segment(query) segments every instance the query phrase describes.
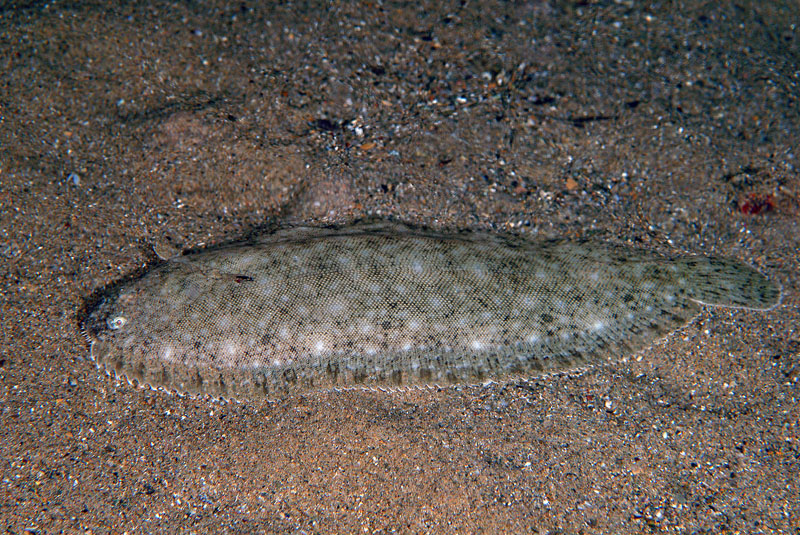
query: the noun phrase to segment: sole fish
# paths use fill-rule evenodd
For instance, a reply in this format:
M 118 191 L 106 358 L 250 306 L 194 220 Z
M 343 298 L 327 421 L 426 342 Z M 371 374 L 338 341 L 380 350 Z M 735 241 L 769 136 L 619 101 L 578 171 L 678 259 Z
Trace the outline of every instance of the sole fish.
M 107 371 L 135 382 L 174 391 L 238 399 L 277 398 L 304 391 L 357 387 L 389 389 L 425 385 L 467 384 L 534 376 L 613 360 L 651 344 L 654 340 L 689 322 L 704 304 L 765 310 L 779 303 L 781 290 L 757 271 L 735 260 L 700 257 L 666 257 L 650 252 L 591 241 L 533 241 L 524 237 L 486 233 L 440 233 L 389 223 L 364 223 L 342 228 L 295 228 L 270 234 L 252 242 L 220 247 L 177 257 L 160 264 L 138 278 L 113 286 L 89 308 L 81 327 L 90 342 L 92 358 Z

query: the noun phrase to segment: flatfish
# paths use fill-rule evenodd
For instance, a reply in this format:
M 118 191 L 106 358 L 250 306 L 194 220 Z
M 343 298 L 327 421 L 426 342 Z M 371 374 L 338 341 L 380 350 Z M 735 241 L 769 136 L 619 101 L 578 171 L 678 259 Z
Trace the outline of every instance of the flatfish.
M 470 384 L 530 377 L 611 361 L 642 348 L 691 320 L 704 305 L 768 310 L 780 301 L 780 289 L 757 271 L 735 260 L 690 256 L 670 256 L 589 240 L 534 240 L 520 236 L 478 232 L 444 233 L 410 228 L 401 224 L 368 222 L 339 228 L 302 227 L 280 231 L 250 241 L 178 256 L 153 267 L 142 276 L 111 287 L 88 308 L 81 327 L 91 344 L 91 356 L 101 367 L 132 382 L 173 391 L 237 399 L 278 398 L 305 391 L 359 387 L 393 389 L 430 385 Z

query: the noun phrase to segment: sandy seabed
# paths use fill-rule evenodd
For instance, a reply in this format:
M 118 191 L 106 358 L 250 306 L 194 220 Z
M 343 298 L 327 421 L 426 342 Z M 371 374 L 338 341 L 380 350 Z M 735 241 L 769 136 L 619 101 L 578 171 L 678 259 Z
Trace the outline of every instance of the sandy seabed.
M 223 2 L 69 3 L 28 1 L 0 6 L 0 476 L 0 526 L 8 533 L 748 533 L 797 533 L 800 528 L 800 456 L 798 268 L 800 197 L 796 150 L 800 137 L 798 8 L 797 2 L 687 2 L 646 6 L 631 2 L 405 3 L 367 2 L 293 3 Z M 81 311 L 92 293 L 170 253 L 230 241 L 283 224 L 342 223 L 369 215 L 440 228 L 509 231 L 540 237 L 593 237 L 663 251 L 729 256 L 753 264 L 784 286 L 783 305 L 769 312 L 707 309 L 691 324 L 637 355 L 620 355 L 620 364 L 519 383 L 402 393 L 320 392 L 269 403 L 223 403 L 132 387 L 95 369 L 77 326 Z

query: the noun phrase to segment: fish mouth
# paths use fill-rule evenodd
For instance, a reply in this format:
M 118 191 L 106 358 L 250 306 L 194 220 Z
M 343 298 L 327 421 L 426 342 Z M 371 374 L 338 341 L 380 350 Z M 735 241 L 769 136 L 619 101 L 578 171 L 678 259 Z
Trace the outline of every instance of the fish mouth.
M 117 291 L 107 288 L 96 291 L 87 299 L 79 313 L 78 327 L 81 334 L 88 344 L 90 357 L 98 366 L 102 366 L 113 351 L 110 343 L 112 336 L 107 321 L 109 315 L 113 313 L 117 299 Z
M 78 327 L 81 334 L 87 342 L 90 344 L 98 339 L 99 332 L 97 318 L 98 311 L 102 306 L 106 299 L 104 294 L 96 292 L 88 298 L 81 309 L 78 314 Z
M 107 330 L 105 315 L 103 311 L 107 306 L 107 298 L 102 298 L 94 303 L 88 310 L 86 314 L 83 318 L 80 324 L 80 329 L 83 335 L 90 343 L 98 340 L 102 338 L 102 333 Z
M 96 302 L 94 306 L 81 322 L 80 329 L 89 346 L 89 357 L 99 368 L 104 369 L 108 375 L 112 375 L 118 378 L 124 376 L 122 355 L 113 342 L 113 337 L 107 323 L 108 312 L 113 305 L 113 299 L 110 304 L 108 299 L 104 298 Z
M 100 366 L 111 351 L 108 342 L 103 340 L 102 334 L 106 330 L 105 326 L 105 322 L 94 313 L 92 313 L 83 320 L 80 326 L 81 333 L 86 340 L 89 346 L 89 355 L 92 360 Z

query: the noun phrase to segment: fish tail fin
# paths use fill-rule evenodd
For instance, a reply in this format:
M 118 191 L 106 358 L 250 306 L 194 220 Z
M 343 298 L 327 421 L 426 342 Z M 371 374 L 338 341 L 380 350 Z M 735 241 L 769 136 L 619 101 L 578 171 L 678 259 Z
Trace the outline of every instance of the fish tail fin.
M 782 297 L 782 290 L 780 286 L 772 282 L 756 269 L 735 260 L 715 258 L 692 257 L 677 260 L 686 283 L 689 298 L 701 304 L 759 310 L 768 310 L 778 306 Z

